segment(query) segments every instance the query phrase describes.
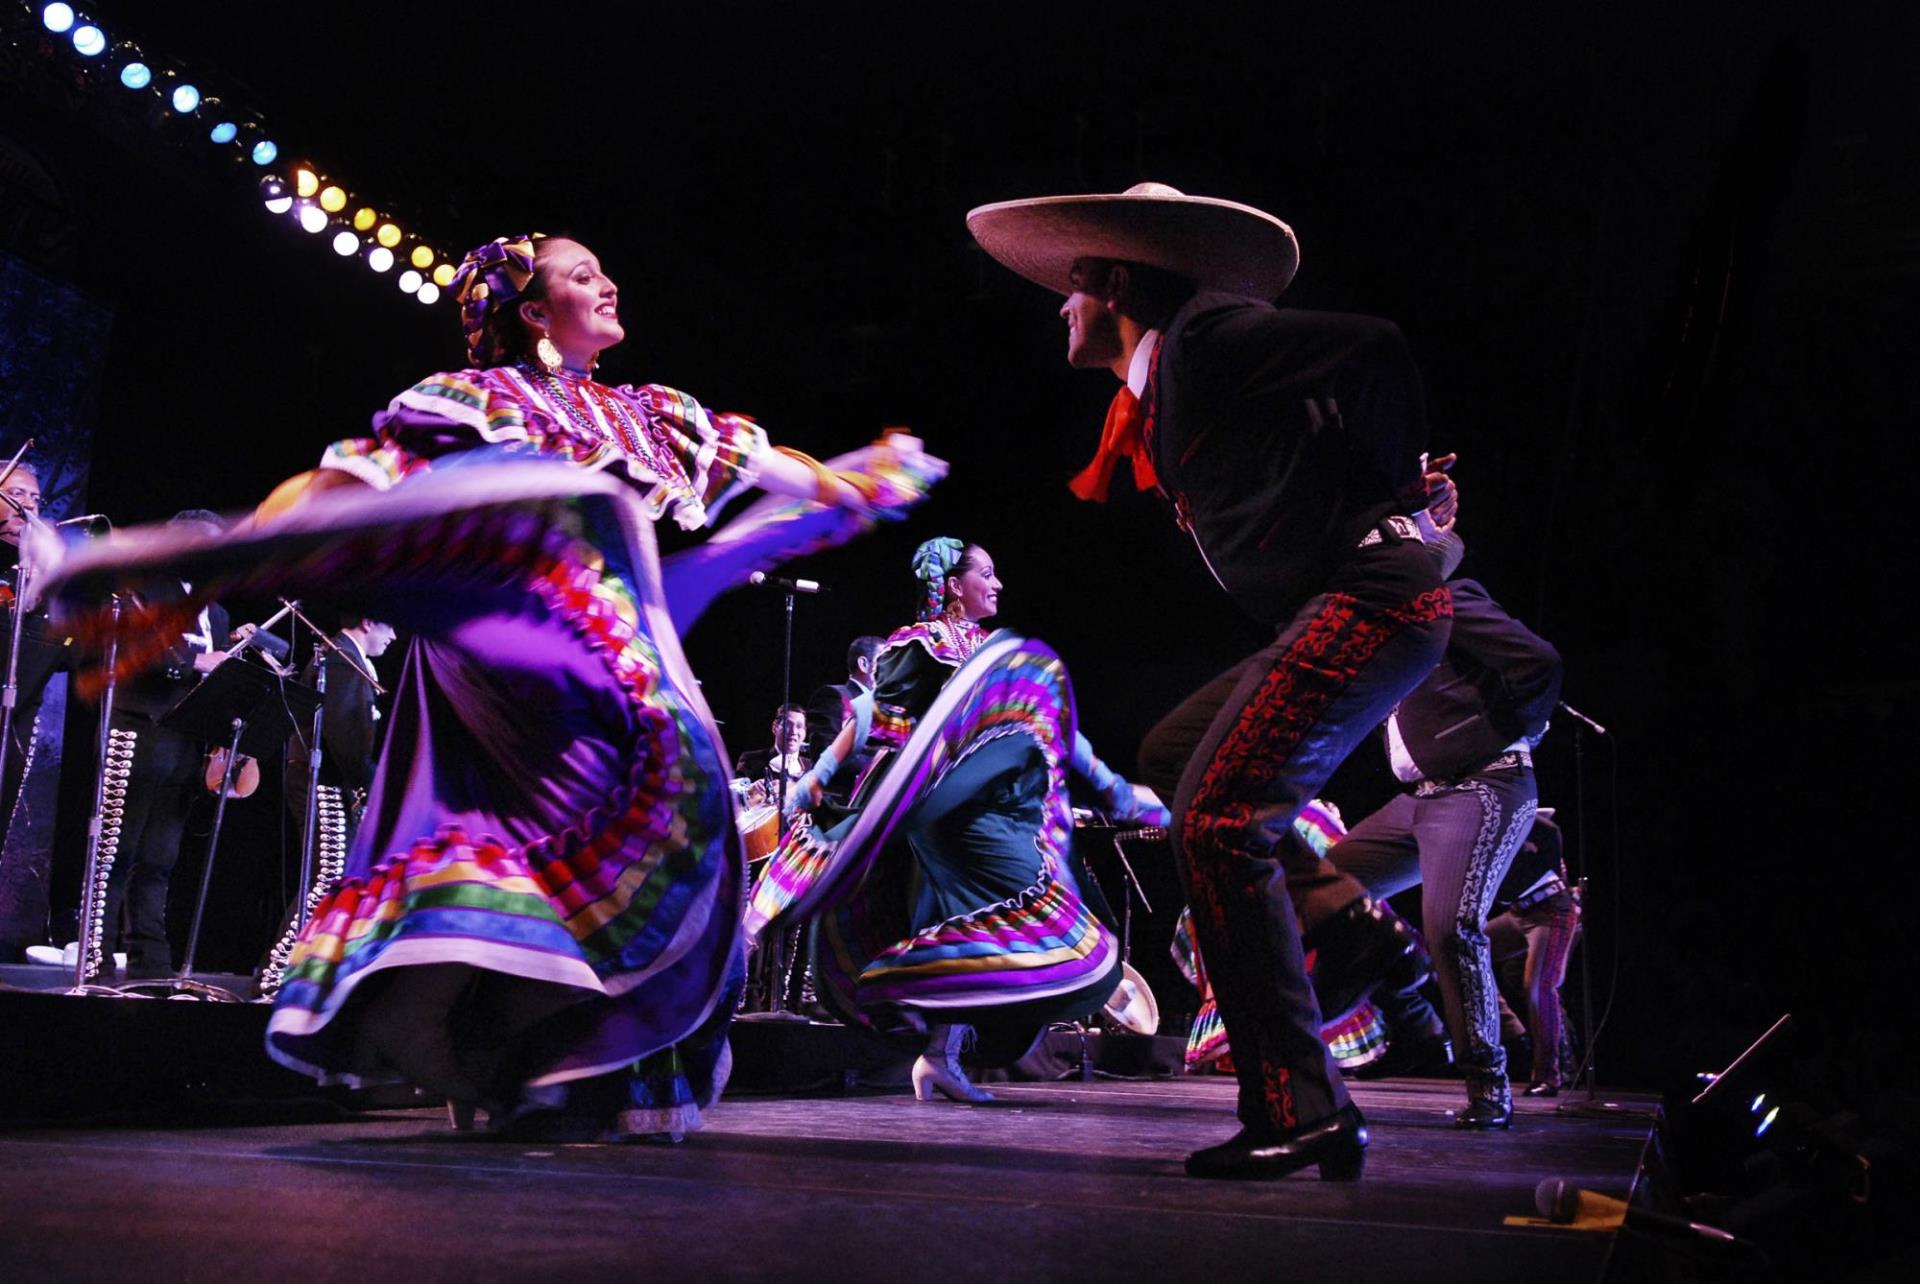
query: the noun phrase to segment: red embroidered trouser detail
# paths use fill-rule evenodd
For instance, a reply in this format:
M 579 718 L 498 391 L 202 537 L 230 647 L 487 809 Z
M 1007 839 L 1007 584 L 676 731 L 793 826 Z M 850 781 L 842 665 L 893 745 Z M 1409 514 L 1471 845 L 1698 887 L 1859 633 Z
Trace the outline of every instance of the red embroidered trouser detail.
M 1367 609 L 1350 595 L 1331 593 L 1269 670 L 1215 750 L 1182 818 L 1181 836 L 1197 930 L 1210 975 L 1216 974 L 1215 960 L 1232 960 L 1242 934 L 1267 930 L 1263 915 L 1269 881 L 1278 875 L 1270 855 L 1276 821 L 1270 804 L 1296 750 L 1382 648 L 1408 625 L 1431 623 L 1452 616 L 1450 592 L 1442 585 L 1390 610 Z M 1260 1085 L 1268 1124 L 1289 1130 L 1300 1125 L 1295 1106 L 1291 1068 L 1277 1060 L 1270 1040 L 1243 1037 L 1241 1030 L 1277 1029 L 1291 1014 L 1261 1009 L 1280 1003 L 1279 987 L 1250 984 L 1233 995 L 1219 994 L 1244 1092 L 1250 1077 Z

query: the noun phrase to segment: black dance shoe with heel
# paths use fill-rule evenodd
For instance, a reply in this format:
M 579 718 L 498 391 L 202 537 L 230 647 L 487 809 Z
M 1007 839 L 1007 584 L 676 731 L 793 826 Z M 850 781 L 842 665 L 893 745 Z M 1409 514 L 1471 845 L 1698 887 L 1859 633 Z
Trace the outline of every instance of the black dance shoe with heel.
M 1323 1181 L 1358 1181 L 1362 1174 L 1369 1131 L 1358 1108 L 1351 1104 L 1314 1125 L 1289 1132 L 1247 1127 L 1229 1141 L 1191 1153 L 1185 1161 L 1185 1172 L 1194 1177 L 1233 1180 L 1275 1180 L 1317 1164 Z
M 1346 1017 L 1383 985 L 1388 991 L 1416 990 L 1431 973 L 1429 960 L 1409 926 L 1387 906 L 1369 897 L 1359 897 L 1303 937 L 1303 948 L 1316 954 L 1310 977 L 1324 1024 Z
M 1510 1086 L 1504 1075 L 1485 1078 L 1469 1074 L 1467 1082 L 1469 1102 L 1466 1108 L 1453 1114 L 1454 1128 L 1470 1131 L 1496 1131 L 1509 1129 L 1513 1116 L 1513 1098 Z

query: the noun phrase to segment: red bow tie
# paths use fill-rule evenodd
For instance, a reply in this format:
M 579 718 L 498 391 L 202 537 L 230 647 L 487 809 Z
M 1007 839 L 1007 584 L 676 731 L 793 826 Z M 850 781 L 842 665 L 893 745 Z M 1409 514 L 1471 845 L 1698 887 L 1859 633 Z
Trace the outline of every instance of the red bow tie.
M 1131 459 L 1135 488 L 1144 491 L 1158 487 L 1157 477 L 1142 434 L 1142 418 L 1140 400 L 1124 384 L 1116 394 L 1109 408 L 1098 449 L 1092 461 L 1070 481 L 1069 487 L 1078 498 L 1094 502 L 1107 501 L 1113 475 L 1122 459 Z

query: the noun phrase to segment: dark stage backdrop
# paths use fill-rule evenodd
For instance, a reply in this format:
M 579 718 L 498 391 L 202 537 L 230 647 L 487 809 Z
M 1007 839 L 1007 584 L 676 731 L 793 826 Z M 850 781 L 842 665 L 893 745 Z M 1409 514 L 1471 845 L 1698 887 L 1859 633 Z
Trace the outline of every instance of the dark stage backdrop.
M 914 521 L 804 567 L 836 591 L 798 609 L 796 689 L 835 678 L 847 639 L 907 618 L 906 554 L 930 533 L 959 533 L 989 546 L 1007 582 L 1003 622 L 1048 638 L 1071 662 L 1088 733 L 1121 767 L 1159 713 L 1257 643 L 1151 501 L 1078 506 L 1061 484 L 1091 450 L 1112 381 L 1066 371 L 1055 301 L 984 260 L 963 231 L 969 206 L 1016 195 L 1118 189 L 1146 177 L 1271 208 L 1299 230 L 1305 261 L 1290 302 L 1394 317 L 1425 367 L 1436 448 L 1459 451 L 1471 572 L 1565 652 L 1568 698 L 1616 733 L 1587 745 L 1586 816 L 1579 817 L 1567 719 L 1541 749 L 1543 792 L 1589 838 L 1596 978 L 1614 1001 L 1603 1074 L 1640 1083 L 1728 1057 L 1785 1008 L 1801 1010 L 1845 1073 L 1894 1064 L 1905 991 L 1863 943 L 1907 936 L 1897 912 L 1911 886 L 1897 807 L 1913 759 L 1896 734 L 1915 709 L 1903 638 L 1906 477 L 1920 252 L 1910 4 L 1697 3 L 1234 6 L 700 2 L 500 9 L 403 39 L 388 6 L 352 2 L 279 10 L 263 32 L 256 7 L 229 0 L 189 6 L 97 5 L 269 114 L 287 156 L 308 156 L 457 245 L 528 229 L 579 234 L 619 280 L 630 339 L 606 361 L 614 378 L 663 381 L 760 418 L 776 439 L 823 455 L 907 423 L 954 463 L 952 478 Z M 246 185 L 22 71 L 0 88 L 12 128 L 73 195 L 82 233 L 65 270 L 118 314 L 103 385 L 95 504 L 124 521 L 249 503 L 416 378 L 459 361 L 452 309 L 424 309 L 255 206 Z M 759 741 L 780 691 L 778 599 L 744 594 L 720 603 L 690 637 L 692 657 L 737 749 Z M 1381 801 L 1390 786 L 1367 753 L 1328 792 L 1353 817 Z

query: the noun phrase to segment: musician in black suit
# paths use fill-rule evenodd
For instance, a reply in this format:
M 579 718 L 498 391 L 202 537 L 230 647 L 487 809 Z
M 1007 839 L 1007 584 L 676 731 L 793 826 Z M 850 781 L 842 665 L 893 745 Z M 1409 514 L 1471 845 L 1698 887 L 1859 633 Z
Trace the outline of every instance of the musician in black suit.
M 1412 788 L 1354 826 L 1327 854 L 1330 862 L 1379 897 L 1421 885 L 1423 929 L 1433 957 L 1445 1020 L 1467 1088 L 1468 1107 L 1455 1116 L 1457 1127 L 1501 1130 L 1511 1121 L 1512 1107 L 1486 923 L 1489 908 L 1515 853 L 1533 826 L 1538 797 L 1530 753 L 1559 697 L 1562 663 L 1554 648 L 1508 614 L 1475 580 L 1450 580 L 1454 607 L 1453 629 L 1442 660 L 1399 705 L 1382 727 L 1394 773 Z M 1310 929 L 1315 910 L 1309 904 L 1302 919 Z
M 168 891 L 192 804 L 203 795 L 206 745 L 158 721 L 226 658 L 228 649 L 238 641 L 224 607 L 209 603 L 159 660 L 141 673 L 116 685 L 111 730 L 133 738 L 133 750 L 124 783 L 124 800 L 102 922 L 101 955 L 109 960 L 117 944 L 126 950 L 128 974 L 137 977 L 168 976 L 174 971 L 166 924 Z M 223 526 L 217 515 L 206 510 L 186 510 L 169 522 L 217 535 Z M 143 595 L 158 600 L 180 591 L 172 584 L 159 584 Z
M 44 603 L 27 613 L 21 624 L 21 651 L 16 673 L 16 703 L 0 778 L 0 849 L 11 826 L 23 787 L 42 698 L 53 674 L 72 669 L 70 638 L 52 626 Z M 18 961 L 26 947 L 43 943 L 51 849 L 39 851 L 16 850 L 12 859 L 0 864 L 0 962 Z M 23 461 L 0 485 L 11 504 L 0 504 L 0 650 L 0 676 L 4 675 L 11 651 L 16 603 L 18 544 L 26 522 L 40 511 L 41 487 L 35 470 Z
M 323 657 L 325 666 L 325 691 L 319 784 L 337 791 L 345 819 L 345 843 L 350 846 L 360 809 L 373 778 L 378 742 L 375 690 L 367 675 L 373 673 L 373 661 L 387 652 L 396 637 L 394 627 L 383 622 L 360 618 L 332 636 L 339 653 L 317 646 L 300 679 L 308 687 L 316 686 Z M 311 759 L 304 727 L 288 740 L 286 802 L 297 823 L 304 823 Z
M 780 781 L 784 775 L 788 792 L 806 772 L 810 761 L 805 754 L 807 731 L 806 710 L 797 704 L 787 703 L 778 708 L 770 730 L 772 744 L 768 748 L 744 751 L 738 756 L 735 766 L 736 775 L 763 784 L 769 801 L 779 798 L 781 792 Z
M 1229 1036 L 1239 1087 L 1240 1135 L 1187 1157 L 1193 1175 L 1261 1180 L 1316 1165 L 1327 1180 L 1359 1177 L 1368 1133 L 1318 1036 L 1321 1015 L 1305 973 L 1299 926 L 1287 889 L 1291 822 L 1347 755 L 1439 658 L 1447 632 L 1450 598 L 1424 542 L 1426 420 L 1421 380 L 1399 331 L 1385 320 L 1273 308 L 1299 261 L 1291 228 L 1259 210 L 1144 183 L 1122 194 L 1012 201 L 972 210 L 967 222 L 985 251 L 1019 273 L 1063 294 L 1069 364 L 1112 372 L 1124 385 L 1110 409 L 1098 457 L 1073 485 L 1082 498 L 1103 498 L 1115 469 L 1129 460 L 1135 485 L 1160 492 L 1219 584 L 1247 613 L 1274 630 L 1274 642 L 1202 689 L 1153 730 L 1141 751 L 1142 776 L 1178 771 L 1172 835 L 1188 879 L 1197 936 Z
M 854 639 L 847 654 L 848 681 L 821 687 L 812 696 L 807 707 L 808 755 L 816 764 L 848 720 L 856 723 L 855 748 L 847 761 L 836 766 L 832 779 L 819 782 L 824 793 L 844 800 L 871 761 L 874 751 L 866 746 L 872 719 L 876 661 L 885 639 L 869 635 Z

